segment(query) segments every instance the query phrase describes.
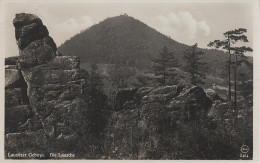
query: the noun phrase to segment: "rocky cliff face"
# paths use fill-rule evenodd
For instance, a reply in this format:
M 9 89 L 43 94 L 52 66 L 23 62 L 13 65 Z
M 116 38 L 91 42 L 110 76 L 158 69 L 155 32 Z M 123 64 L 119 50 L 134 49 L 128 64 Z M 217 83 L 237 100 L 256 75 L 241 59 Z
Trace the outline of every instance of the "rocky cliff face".
M 17 132 L 23 123 L 24 124 L 32 115 L 32 111 L 30 106 L 28 97 L 26 93 L 27 91 L 27 86 L 22 75 L 21 71 L 17 68 L 16 64 L 17 58 L 11 58 L 13 59 L 8 59 L 6 60 L 5 73 L 5 122 L 6 120 L 5 127 L 5 132 L 6 134 L 13 133 Z
M 65 147 L 64 150 L 70 148 L 71 144 L 76 142 L 78 135 L 81 131 L 83 114 L 88 107 L 85 96 L 86 92 L 88 73 L 79 68 L 79 58 L 71 56 L 56 56 L 57 47 L 53 40 L 48 34 L 48 30 L 43 24 L 40 18 L 34 15 L 21 13 L 23 14 L 17 14 L 13 22 L 15 29 L 16 38 L 19 49 L 19 57 L 6 59 L 5 82 L 6 96 L 5 100 L 6 112 L 6 131 L 5 144 L 7 152 L 34 152 L 38 151 L 45 152 L 48 148 L 48 152 L 55 151 L 55 149 Z
M 118 92 L 116 98 L 116 106 L 117 112 L 112 113 L 110 124 L 108 130 L 110 134 L 107 141 L 108 141 L 112 144 L 113 156 L 123 159 L 131 158 L 140 159 L 156 159 L 179 158 L 183 149 L 173 149 L 180 146 L 174 143 L 185 143 L 178 138 L 184 136 L 190 136 L 194 134 L 195 138 L 196 130 L 200 130 L 207 127 L 205 123 L 207 119 L 207 114 L 212 104 L 212 100 L 208 98 L 202 88 L 198 87 L 178 86 L 164 86 L 162 87 L 147 87 L 136 89 L 123 90 Z M 188 129 L 190 133 L 186 135 L 181 136 L 182 132 L 180 131 Z M 198 143 L 204 143 L 202 141 Z

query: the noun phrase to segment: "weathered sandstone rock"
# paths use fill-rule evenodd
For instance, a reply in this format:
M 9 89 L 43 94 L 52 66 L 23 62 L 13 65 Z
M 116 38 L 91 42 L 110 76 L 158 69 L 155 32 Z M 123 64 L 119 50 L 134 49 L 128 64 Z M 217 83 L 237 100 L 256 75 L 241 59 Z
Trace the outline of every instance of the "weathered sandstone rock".
M 57 48 L 55 43 L 51 37 L 50 38 L 49 33 L 46 27 L 47 26 L 44 26 L 40 18 L 35 15 L 31 14 L 22 13 L 20 14 L 16 14 L 16 16 L 14 20 L 13 19 L 13 23 L 15 27 L 15 34 L 18 46 L 21 50 L 23 50 L 32 42 L 36 40 L 42 40 L 42 44 L 43 43 L 49 46 L 53 51 L 55 55 Z
M 23 79 L 21 72 L 13 67 L 7 67 L 9 68 L 5 69 L 5 88 L 9 88 L 14 87 L 24 86 L 25 82 L 24 84 Z
M 5 133 L 13 133 L 18 132 L 19 127 L 25 123 L 32 115 L 31 108 L 29 105 L 29 100 L 27 94 L 27 86 L 22 75 L 21 71 L 17 69 L 17 66 L 13 65 L 6 65 L 5 70 Z M 5 62 L 10 64 L 14 64 L 16 62 Z
M 78 57 L 68 56 L 56 56 L 56 52 L 57 48 L 55 43 L 52 38 L 48 35 L 48 30 L 36 15 L 24 14 L 17 14 L 13 22 L 15 27 L 18 47 L 20 48 L 18 60 L 15 58 L 10 59 L 5 63 L 16 64 L 17 62 L 17 67 L 6 66 L 6 134 L 6 148 L 10 151 L 17 151 L 21 152 L 28 151 L 60 151 L 61 149 L 72 150 L 70 147 L 78 141 L 78 136 L 85 134 L 84 127 L 84 122 L 88 120 L 84 117 L 88 108 L 86 100 L 88 81 L 88 73 L 79 68 L 80 61 Z M 22 87 L 18 86 L 21 81 L 26 84 Z M 26 94 L 27 99 L 23 97 Z M 31 142 L 27 141 L 31 138 Z
M 133 89 L 120 91 L 118 93 L 116 99 L 121 102 L 117 107 L 110 120 L 110 124 L 107 129 L 109 133 L 113 133 L 113 138 L 110 142 L 114 144 L 115 154 L 119 154 L 121 159 L 129 157 L 128 152 L 133 157 L 137 159 L 159 159 L 163 157 L 163 153 L 166 153 L 170 151 L 160 151 L 163 149 L 168 149 L 173 151 L 175 140 L 182 140 L 178 137 L 184 130 L 193 129 L 190 134 L 196 131 L 196 126 L 199 128 L 205 125 L 203 121 L 206 121 L 208 112 L 211 107 L 212 103 L 211 99 L 207 97 L 203 89 L 199 87 L 177 86 L 163 86 L 159 87 L 145 87 L 137 89 L 133 92 Z M 107 140 L 111 140 L 111 136 L 108 136 Z M 175 149 L 177 153 L 179 149 Z M 172 142 L 167 141 L 172 139 Z M 156 155 L 153 155 L 153 150 Z

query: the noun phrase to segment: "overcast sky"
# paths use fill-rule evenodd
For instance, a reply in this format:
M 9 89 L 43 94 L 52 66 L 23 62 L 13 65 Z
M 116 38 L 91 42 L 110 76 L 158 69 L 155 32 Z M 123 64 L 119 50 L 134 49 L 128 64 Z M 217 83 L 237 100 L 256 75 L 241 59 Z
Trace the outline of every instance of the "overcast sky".
M 223 34 L 224 32 L 238 28 L 244 28 L 248 29 L 247 35 L 249 40 L 248 46 L 253 47 L 253 7 L 252 3 L 216 3 L 218 2 L 210 3 L 206 2 L 202 3 L 185 3 L 165 2 L 148 2 L 138 3 L 134 2 L 130 3 L 115 2 L 106 3 L 102 2 L 96 3 L 63 3 L 59 2 L 51 3 L 37 1 L 34 3 L 5 3 L 4 9 L 5 17 L 4 25 L 5 29 L 6 57 L 18 55 L 18 50 L 15 39 L 14 28 L 12 22 L 16 13 L 33 13 L 40 17 L 49 30 L 50 35 L 54 40 L 58 46 L 79 32 L 109 17 L 117 16 L 125 13 L 141 21 L 177 41 L 183 43 L 190 45 L 197 43 L 199 47 L 206 48 L 208 43 L 216 39 L 223 39 Z

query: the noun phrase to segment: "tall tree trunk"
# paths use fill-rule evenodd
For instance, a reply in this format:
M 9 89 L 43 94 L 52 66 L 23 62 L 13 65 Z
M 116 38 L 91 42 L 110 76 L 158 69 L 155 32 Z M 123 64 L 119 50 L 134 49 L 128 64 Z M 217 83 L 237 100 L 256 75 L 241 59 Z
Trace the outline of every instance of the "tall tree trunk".
M 191 84 L 196 85 L 196 83 L 195 80 L 196 82 L 195 76 L 194 69 L 192 69 L 192 79 Z M 195 45 L 193 45 L 192 48 L 192 53 L 193 59 L 195 59 Z M 193 67 L 194 65 L 194 60 L 191 62 L 193 62 Z
M 237 77 L 236 79 L 237 73 L 237 66 L 238 68 L 237 61 L 237 54 L 235 57 L 236 60 L 235 61 L 234 78 L 234 108 L 236 115 L 238 113 L 237 106 Z
M 228 86 L 229 84 L 228 93 L 228 101 L 231 102 L 231 59 L 230 46 L 230 42 L 229 33 L 228 36 L 228 46 L 229 58 L 228 73 Z
M 130 128 L 131 135 L 130 133 L 131 137 L 131 148 L 132 160 L 133 158 L 133 127 Z

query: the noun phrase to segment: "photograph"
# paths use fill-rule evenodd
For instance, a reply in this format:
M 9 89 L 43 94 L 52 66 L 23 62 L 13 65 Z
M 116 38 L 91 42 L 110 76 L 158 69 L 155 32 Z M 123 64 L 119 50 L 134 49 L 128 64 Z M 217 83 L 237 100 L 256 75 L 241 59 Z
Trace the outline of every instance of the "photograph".
M 239 161 L 244 160 L 259 161 L 259 70 L 258 66 L 259 56 L 259 0 L 244 0 L 230 1 L 212 0 L 176 1 L 172 0 L 96 1 L 92 0 L 78 1 L 61 0 L 51 1 L 23 1 L 1 0 L 1 59 L 4 65 L 2 76 L 4 85 L 1 113 L 2 117 L 1 144 L 4 161 L 17 160 L 133 160 L 228 160 Z

